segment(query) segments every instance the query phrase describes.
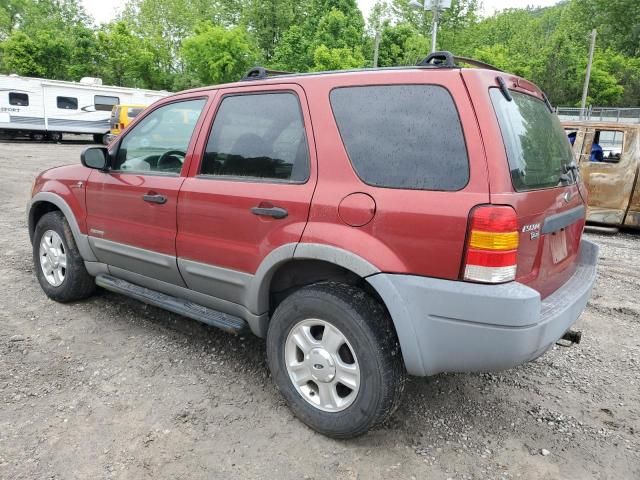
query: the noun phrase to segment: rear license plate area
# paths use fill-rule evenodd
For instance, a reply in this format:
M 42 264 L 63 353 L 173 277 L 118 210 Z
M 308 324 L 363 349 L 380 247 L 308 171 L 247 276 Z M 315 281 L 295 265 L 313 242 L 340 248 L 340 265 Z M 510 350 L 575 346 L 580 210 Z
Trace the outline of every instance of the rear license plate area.
M 550 245 L 553 263 L 558 264 L 567 257 L 568 253 L 566 233 L 565 229 L 556 232 L 553 232 L 550 236 Z

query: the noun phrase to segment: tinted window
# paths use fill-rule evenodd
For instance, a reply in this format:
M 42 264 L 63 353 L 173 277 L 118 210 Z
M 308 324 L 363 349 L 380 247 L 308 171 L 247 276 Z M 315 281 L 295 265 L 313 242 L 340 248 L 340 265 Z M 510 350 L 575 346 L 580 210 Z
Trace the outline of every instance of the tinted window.
M 66 97 L 58 96 L 56 100 L 57 100 L 57 108 L 62 109 L 70 109 L 77 110 L 78 108 L 78 99 L 73 97 Z
M 393 85 L 340 88 L 331 92 L 331 104 L 339 130 L 349 157 L 359 177 L 366 183 L 377 186 L 408 189 L 443 190 L 459 190 L 467 184 L 469 177 L 469 166 L 465 143 L 458 114 L 451 95 L 442 87 L 430 85 Z
M 127 133 L 121 142 L 113 169 L 117 170 L 135 172 L 146 172 L 150 171 L 166 173 L 180 173 L 195 125 L 205 104 L 205 99 L 194 100 L 172 103 L 158 108 L 145 117 Z
M 222 101 L 215 118 L 208 142 L 200 174 L 224 176 L 274 179 L 297 182 L 304 182 L 309 176 L 309 154 L 300 106 L 297 97 L 291 93 L 269 93 L 226 97 Z
M 10 105 L 21 106 L 28 106 L 29 104 L 29 99 L 28 94 L 13 92 L 9 92 L 9 101 Z
M 94 95 L 94 104 L 96 111 L 112 111 L 114 105 L 120 104 L 118 97 L 108 96 Z
M 496 112 L 506 150 L 514 188 L 519 191 L 553 187 L 576 182 L 572 172 L 569 168 L 574 162 L 571 144 L 556 115 L 551 113 L 544 102 L 532 96 L 512 91 L 512 101 L 508 101 L 497 88 L 491 88 L 490 93 L 492 102 Z

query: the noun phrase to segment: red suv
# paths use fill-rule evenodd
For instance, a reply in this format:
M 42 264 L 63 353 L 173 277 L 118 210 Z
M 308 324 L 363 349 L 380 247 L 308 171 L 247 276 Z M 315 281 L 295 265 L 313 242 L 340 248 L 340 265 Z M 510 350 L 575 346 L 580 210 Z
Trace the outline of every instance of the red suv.
M 48 297 L 61 302 L 86 298 L 97 285 L 232 332 L 250 331 L 266 339 L 268 362 L 273 378 L 296 416 L 313 428 L 329 436 L 344 438 L 362 434 L 392 413 L 402 395 L 404 376 L 505 369 L 539 357 L 567 332 L 585 308 L 596 274 L 597 246 L 581 239 L 585 218 L 585 192 L 567 139 L 544 94 L 532 83 L 481 63 L 479 68 L 460 68 L 451 54 L 442 51 L 414 67 L 279 76 L 257 67 L 238 83 L 189 90 L 158 101 L 137 118 L 109 148 L 91 146 L 82 153 L 82 164 L 43 171 L 34 184 L 28 217 L 38 280 Z

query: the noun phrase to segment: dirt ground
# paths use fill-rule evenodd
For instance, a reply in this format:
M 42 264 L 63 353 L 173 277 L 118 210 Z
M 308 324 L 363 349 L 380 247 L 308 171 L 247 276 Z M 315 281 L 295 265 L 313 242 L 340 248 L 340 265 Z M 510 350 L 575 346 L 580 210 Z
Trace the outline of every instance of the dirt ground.
M 0 414 L 0 479 L 188 478 L 193 479 L 450 479 L 640 479 L 640 234 L 586 235 L 601 246 L 599 278 L 592 300 L 577 326 L 584 332 L 582 344 L 570 348 L 556 347 L 536 362 L 502 373 L 442 375 L 409 381 L 402 406 L 387 424 L 354 441 L 333 441 L 315 433 L 294 418 L 273 385 L 266 365 L 264 344 L 259 339 L 237 337 L 103 290 L 87 301 L 63 306 L 46 299 L 34 276 L 24 210 L 35 173 L 55 165 L 78 162 L 83 142 L 57 144 L 0 143 L 0 246 Z

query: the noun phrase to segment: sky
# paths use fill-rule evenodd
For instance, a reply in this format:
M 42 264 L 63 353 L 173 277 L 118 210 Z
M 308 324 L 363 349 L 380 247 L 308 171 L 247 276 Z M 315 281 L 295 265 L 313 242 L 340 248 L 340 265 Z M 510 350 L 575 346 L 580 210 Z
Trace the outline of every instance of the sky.
M 82 3 L 89 14 L 93 16 L 97 23 L 105 23 L 113 19 L 120 10 L 125 2 L 122 0 L 82 0 Z M 529 5 L 534 6 L 551 6 L 560 0 L 483 0 L 484 12 L 485 15 L 490 15 L 497 11 L 507 8 L 523 8 Z M 357 0 L 360 7 L 363 12 L 366 19 L 372 6 L 374 5 L 376 0 Z

